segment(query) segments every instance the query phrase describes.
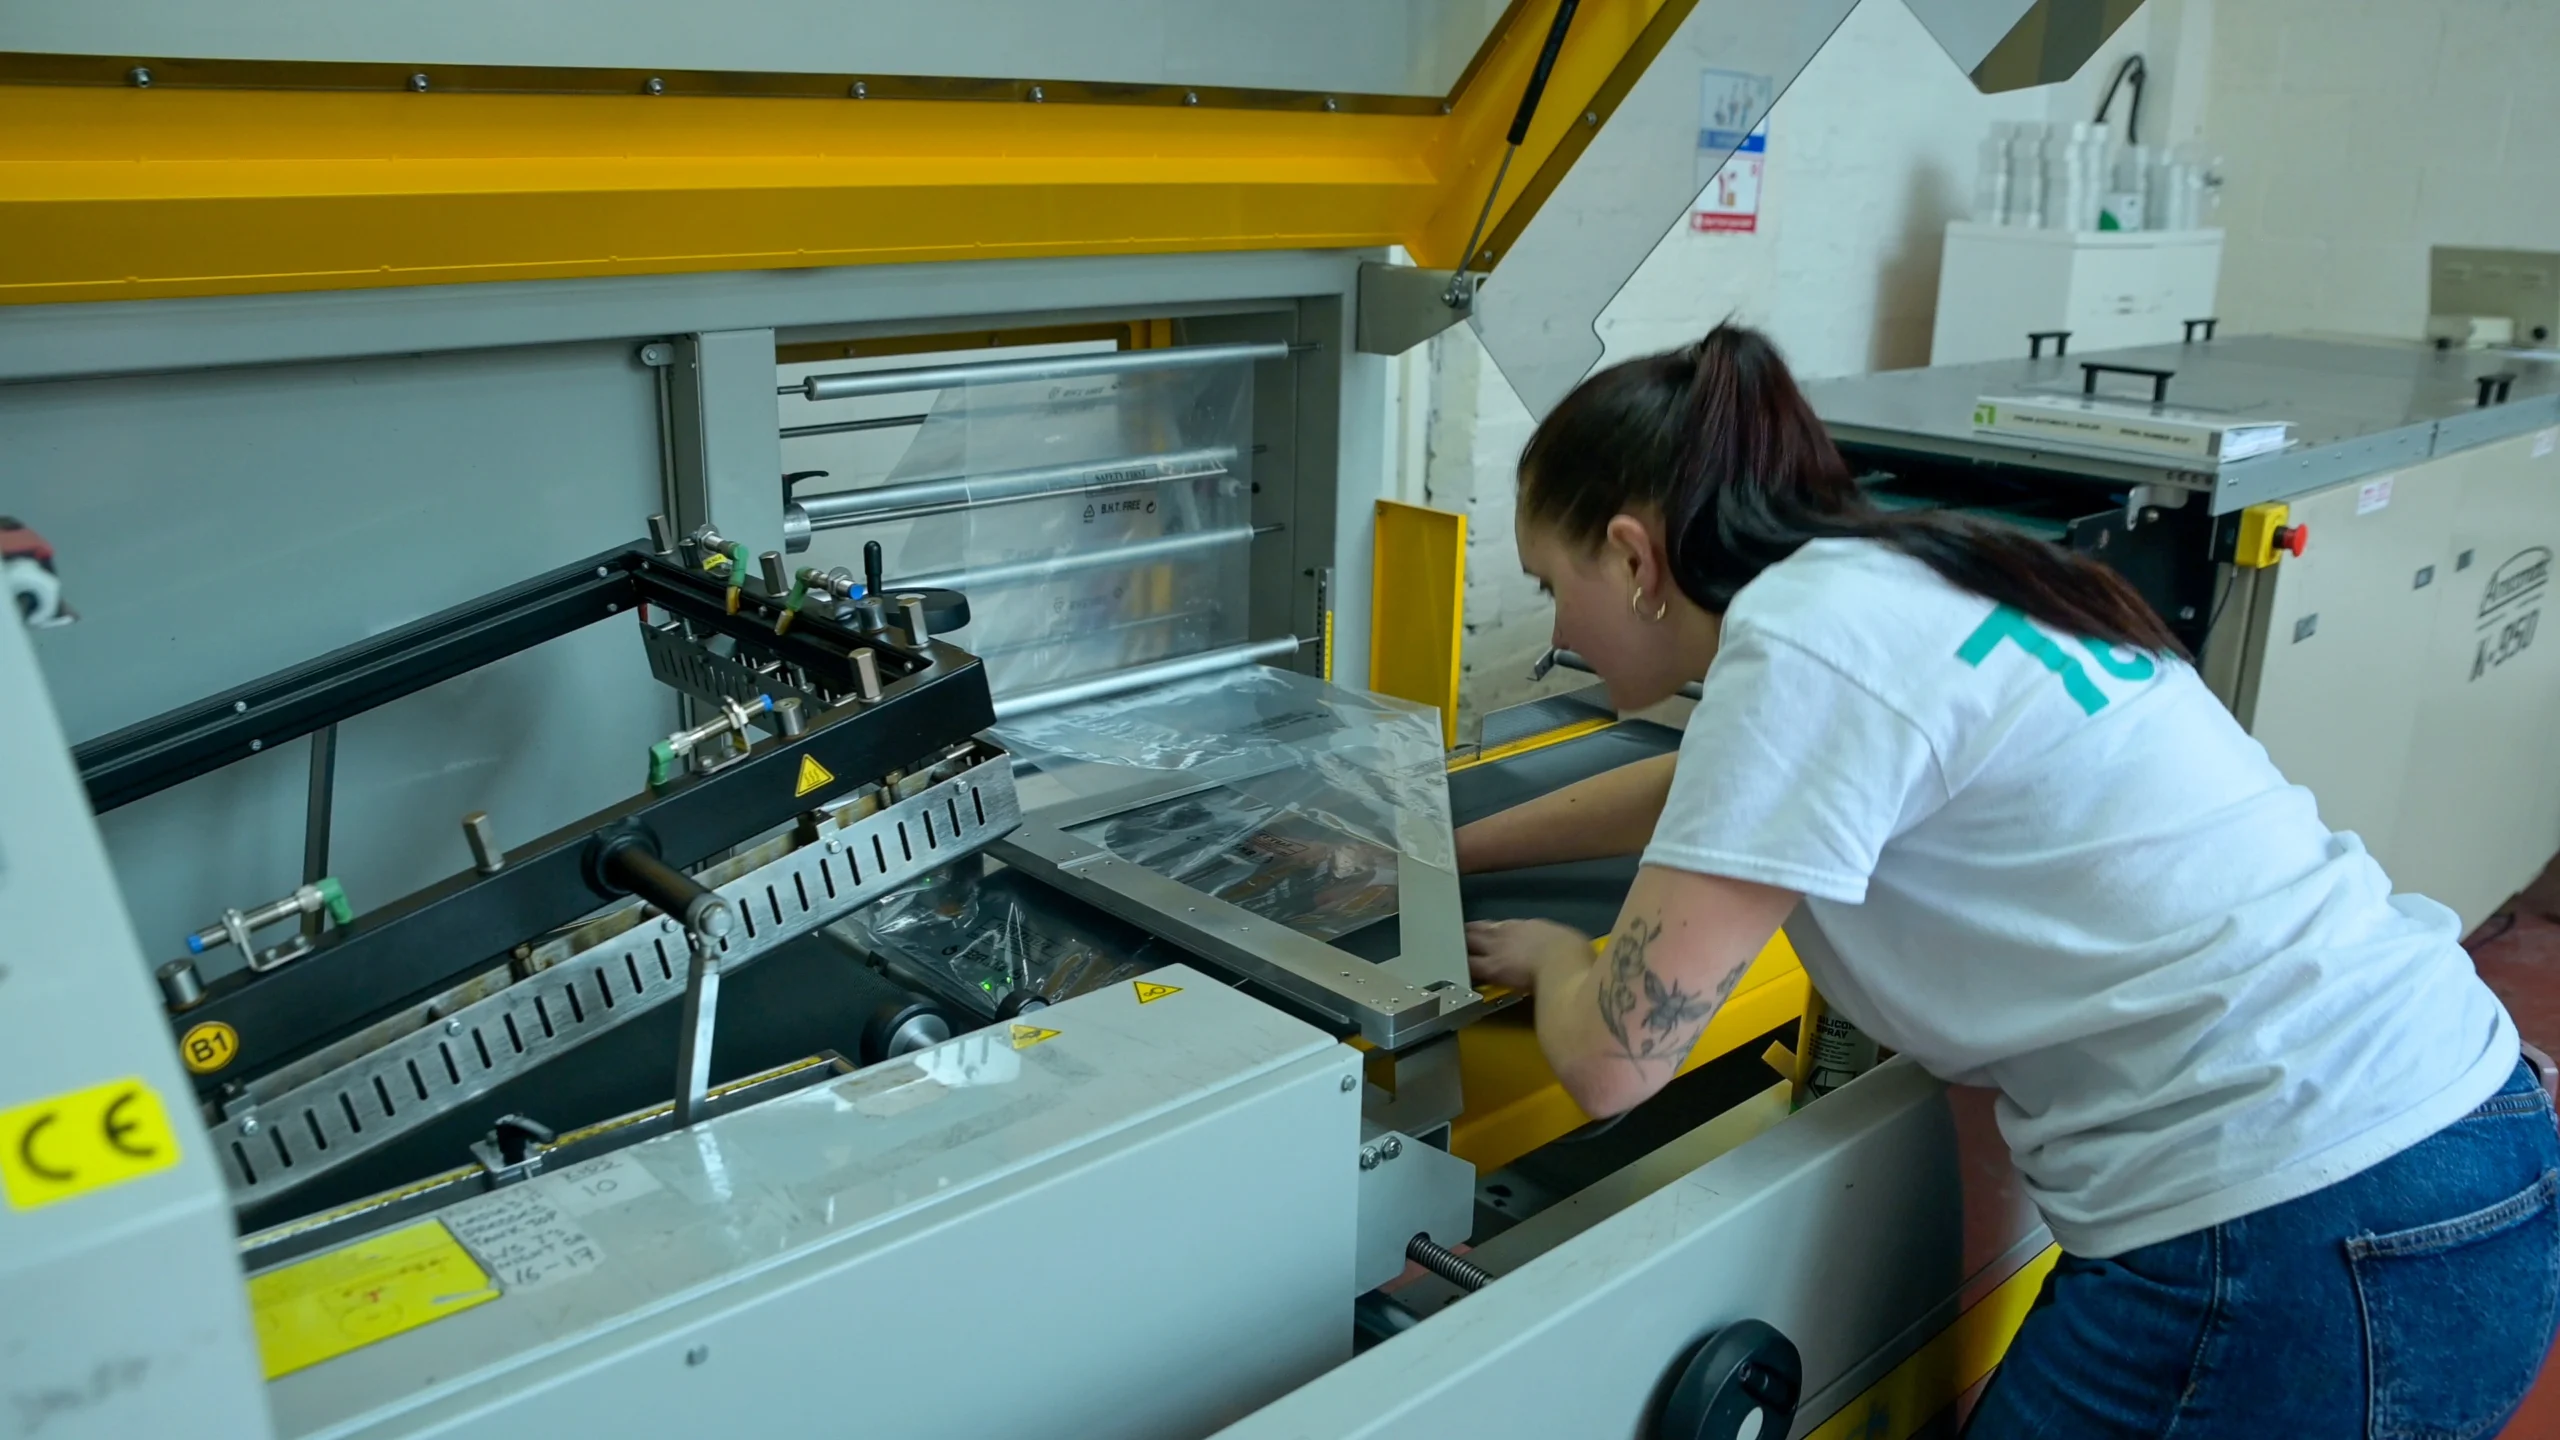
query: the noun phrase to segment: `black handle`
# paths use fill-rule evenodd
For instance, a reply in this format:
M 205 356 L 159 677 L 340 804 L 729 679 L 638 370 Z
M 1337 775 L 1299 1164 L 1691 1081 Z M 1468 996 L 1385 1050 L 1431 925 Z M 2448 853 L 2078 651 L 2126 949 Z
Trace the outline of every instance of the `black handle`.
M 1796 1347 L 1779 1331 L 1762 1321 L 1745 1319 L 1716 1332 L 1696 1346 L 1676 1372 L 1652 1432 L 1656 1440 L 1736 1440 L 1744 1419 L 1755 1411 L 1764 1412 L 1757 1434 L 1766 1437 L 1784 1437 L 1792 1428 L 1803 1382 L 1802 1362 Z
M 646 841 L 632 834 L 605 843 L 595 869 L 610 888 L 642 898 L 666 915 L 685 920 L 696 903 L 713 894 L 687 874 L 665 863 Z
M 2094 396 L 2097 392 L 2098 377 L 2102 372 L 2122 374 L 2149 379 L 2152 383 L 2151 404 L 2165 404 L 2169 382 L 2176 372 L 2172 369 L 2138 366 L 2106 362 L 2084 362 L 2080 364 L 2084 374 L 2083 396 Z
M 797 483 L 810 478 L 825 478 L 830 473 L 821 469 L 786 473 L 781 478 L 784 498 L 787 504 L 793 497 L 793 488 Z
M 1561 0 L 1514 119 L 1506 137 L 1508 145 L 1516 147 L 1523 143 L 1578 4 L 1578 0 Z
M 2517 377 L 2514 372 L 2499 372 L 2476 377 L 2477 392 L 2476 405 L 2481 408 L 2504 403 L 2509 399 L 2511 388 Z
M 2048 339 L 2054 343 L 2054 353 L 2057 358 L 2067 357 L 2067 346 L 2072 332 L 2068 330 L 2046 330 L 2027 333 L 2031 348 L 2030 360 L 2043 358 L 2043 345 Z
M 877 596 L 885 588 L 884 565 L 884 551 L 879 541 L 868 541 L 864 547 L 865 596 Z
M 2184 333 L 2183 343 L 2196 343 L 2198 329 L 2202 328 L 2204 341 L 2210 342 L 2214 339 L 2218 323 L 2218 317 L 2205 317 L 2183 321 Z
M 550 1127 L 523 1115 L 510 1113 L 499 1118 L 487 1136 L 505 1166 L 521 1165 L 536 1145 L 550 1145 L 557 1137 Z

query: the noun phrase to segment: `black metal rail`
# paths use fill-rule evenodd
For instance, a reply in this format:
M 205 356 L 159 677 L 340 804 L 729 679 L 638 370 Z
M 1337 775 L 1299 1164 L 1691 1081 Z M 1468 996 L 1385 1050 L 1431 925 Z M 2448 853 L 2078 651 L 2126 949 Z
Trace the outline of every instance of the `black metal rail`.
M 262 974 L 242 969 L 205 985 L 203 1000 L 171 1017 L 179 1032 L 213 1021 L 236 1035 L 231 1061 L 196 1080 L 202 1093 L 275 1068 L 486 968 L 527 938 L 576 919 L 625 892 L 606 853 L 636 844 L 681 870 L 895 771 L 910 768 L 994 723 L 983 668 L 967 653 L 930 641 L 921 651 L 804 610 L 785 635 L 772 633 L 780 611 L 769 598 L 748 592 L 730 615 L 725 585 L 632 547 L 609 552 L 96 740 L 74 752 L 100 812 L 225 766 L 264 747 L 296 738 L 601 620 L 650 608 L 733 638 L 743 656 L 794 665 L 819 689 L 842 695 L 857 690 L 851 652 L 866 647 L 876 655 L 884 687 L 877 703 L 845 702 L 811 718 L 803 734 L 768 738 L 716 772 L 682 776 L 511 850 L 494 874 L 469 868 L 321 935 L 313 952 Z

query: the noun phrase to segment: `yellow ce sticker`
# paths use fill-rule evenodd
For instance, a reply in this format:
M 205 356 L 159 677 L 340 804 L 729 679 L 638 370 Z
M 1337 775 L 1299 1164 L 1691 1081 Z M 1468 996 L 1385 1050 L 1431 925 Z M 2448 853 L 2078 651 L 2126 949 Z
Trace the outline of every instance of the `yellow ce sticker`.
M 189 1072 L 200 1075 L 216 1072 L 230 1064 L 237 1052 L 237 1033 L 228 1023 L 209 1021 L 197 1024 L 185 1032 L 180 1041 L 181 1058 Z
M 0 1111 L 0 1185 L 13 1209 L 34 1209 L 174 1166 L 179 1159 L 179 1146 L 159 1097 L 137 1077 L 129 1077 Z

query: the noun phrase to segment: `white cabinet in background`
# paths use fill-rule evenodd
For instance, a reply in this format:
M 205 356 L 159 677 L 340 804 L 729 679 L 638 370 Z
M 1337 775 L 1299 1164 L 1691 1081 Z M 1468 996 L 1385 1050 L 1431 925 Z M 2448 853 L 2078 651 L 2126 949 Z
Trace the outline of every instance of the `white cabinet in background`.
M 2027 355 L 2032 332 L 2069 331 L 2071 353 L 2179 341 L 2185 334 L 2184 321 L 2214 316 L 2223 235 L 2219 229 L 2152 232 L 2064 231 L 2020 228 L 1958 221 L 1946 228 L 1930 363 L 1943 366 Z

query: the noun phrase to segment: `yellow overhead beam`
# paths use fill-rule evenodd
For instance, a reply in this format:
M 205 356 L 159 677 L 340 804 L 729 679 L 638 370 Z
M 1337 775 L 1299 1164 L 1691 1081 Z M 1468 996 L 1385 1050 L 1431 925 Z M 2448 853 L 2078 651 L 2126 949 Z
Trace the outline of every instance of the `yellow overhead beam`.
M 1444 114 L 1003 101 L 478 93 L 0 83 L 0 303 L 125 299 L 457 282 L 1038 256 L 1404 245 L 1423 265 L 1453 265 L 1500 158 L 1503 136 L 1555 9 L 1551 0 L 1518 4 Z M 1693 0 L 1583 0 L 1496 216 L 1496 236 L 1516 231 L 1552 160 L 1568 160 L 1648 58 L 1643 39 L 1686 12 Z

